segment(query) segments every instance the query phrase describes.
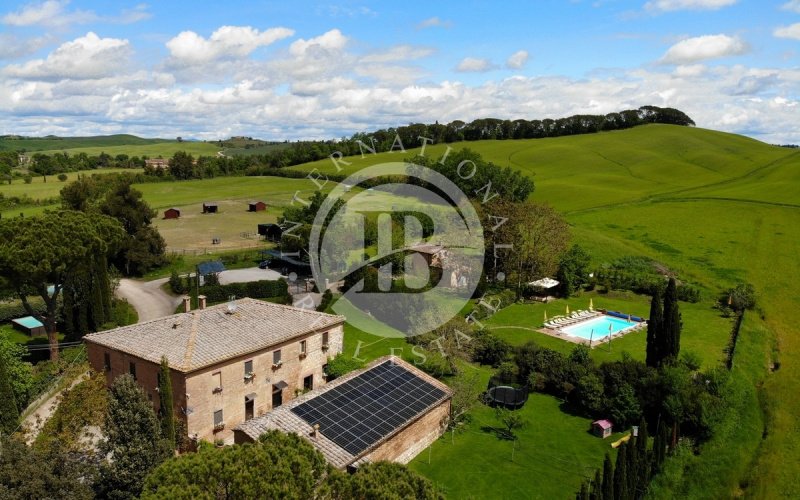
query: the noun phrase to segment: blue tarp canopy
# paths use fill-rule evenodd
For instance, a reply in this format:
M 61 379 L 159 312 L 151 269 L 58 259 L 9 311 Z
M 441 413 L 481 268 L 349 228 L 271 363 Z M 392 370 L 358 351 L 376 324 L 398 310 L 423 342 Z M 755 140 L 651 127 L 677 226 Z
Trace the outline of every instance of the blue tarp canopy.
M 205 276 L 211 274 L 216 274 L 226 270 L 225 269 L 224 264 L 220 261 L 206 261 L 208 262 L 203 262 L 197 265 L 197 267 L 199 274 Z

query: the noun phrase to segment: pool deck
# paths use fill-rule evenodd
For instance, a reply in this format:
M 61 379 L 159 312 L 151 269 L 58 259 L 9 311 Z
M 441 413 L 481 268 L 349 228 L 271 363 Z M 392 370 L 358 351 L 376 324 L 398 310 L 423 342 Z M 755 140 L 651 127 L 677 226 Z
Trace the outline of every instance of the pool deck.
M 633 332 L 646 328 L 648 322 L 642 321 L 634 324 L 630 327 L 595 340 L 590 341 L 587 339 L 570 335 L 557 328 L 545 327 L 544 326 L 536 330 L 540 333 L 574 343 L 588 345 L 591 349 L 601 344 L 606 344 L 611 340 L 616 339 Z M 588 321 L 603 315 L 603 313 L 598 312 L 598 314 L 586 318 L 580 321 L 565 326 L 570 326 L 584 321 Z

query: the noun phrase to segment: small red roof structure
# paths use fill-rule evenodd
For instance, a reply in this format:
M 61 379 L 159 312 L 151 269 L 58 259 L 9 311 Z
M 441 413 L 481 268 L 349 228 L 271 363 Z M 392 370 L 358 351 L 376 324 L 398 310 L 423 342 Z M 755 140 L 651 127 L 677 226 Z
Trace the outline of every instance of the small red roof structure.
M 592 430 L 595 435 L 599 437 L 604 438 L 608 437 L 612 434 L 613 424 L 612 422 L 606 419 L 592 421 Z
M 265 202 L 261 201 L 252 201 L 248 202 L 248 210 L 251 212 L 264 211 L 267 207 Z
M 164 212 L 164 219 L 178 219 L 180 216 L 180 210 L 176 208 L 172 208 L 166 209 Z

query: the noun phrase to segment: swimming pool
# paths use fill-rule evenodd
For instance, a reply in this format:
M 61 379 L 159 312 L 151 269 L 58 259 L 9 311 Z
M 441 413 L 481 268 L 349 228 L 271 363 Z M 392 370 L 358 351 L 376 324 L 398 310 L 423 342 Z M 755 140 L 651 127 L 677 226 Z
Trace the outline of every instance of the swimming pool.
M 637 325 L 637 322 L 630 322 L 626 319 L 603 315 L 602 316 L 562 328 L 561 331 L 572 336 L 588 340 L 598 340 L 606 338 L 610 334 L 617 333 Z

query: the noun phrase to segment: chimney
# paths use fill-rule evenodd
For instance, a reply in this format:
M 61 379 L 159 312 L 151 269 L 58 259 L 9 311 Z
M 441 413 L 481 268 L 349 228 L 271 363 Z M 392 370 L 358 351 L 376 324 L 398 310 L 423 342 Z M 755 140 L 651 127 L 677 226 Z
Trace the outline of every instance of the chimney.
M 200 310 L 205 309 L 207 303 L 207 299 L 205 295 L 199 295 L 198 298 L 198 306 Z
M 184 296 L 182 300 L 184 312 L 190 312 L 191 308 L 191 298 L 187 296 Z
M 319 424 L 314 424 L 312 430 L 310 434 L 310 436 L 316 439 L 318 437 L 319 429 Z

